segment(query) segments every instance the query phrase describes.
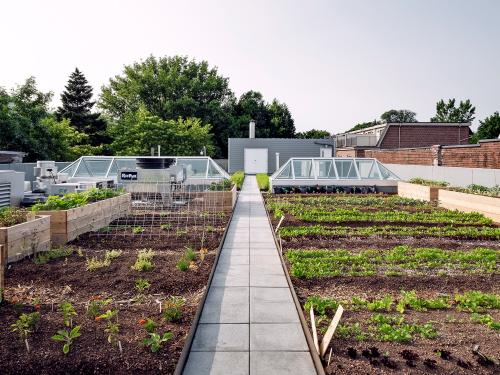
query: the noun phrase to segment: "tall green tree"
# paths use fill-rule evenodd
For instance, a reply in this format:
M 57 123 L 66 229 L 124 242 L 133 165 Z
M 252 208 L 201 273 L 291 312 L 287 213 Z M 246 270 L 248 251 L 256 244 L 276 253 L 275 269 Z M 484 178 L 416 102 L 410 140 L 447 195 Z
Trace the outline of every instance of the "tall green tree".
M 369 122 L 364 122 L 356 124 L 356 125 L 347 131 L 348 132 L 350 132 L 360 130 L 374 126 L 383 123 L 379 120 L 375 120 L 377 119 L 374 120 Z
M 61 104 L 56 113 L 59 120 L 68 119 L 73 127 L 79 132 L 87 135 L 86 141 L 91 146 L 96 148 L 95 153 L 102 153 L 110 140 L 106 133 L 106 121 L 101 117 L 100 113 L 93 113 L 92 110 L 96 102 L 92 100 L 93 90 L 83 73 L 77 68 L 70 76 L 64 92 L 61 95 Z M 86 148 L 91 152 L 91 147 Z
M 210 67 L 206 61 L 199 62 L 180 56 L 158 58 L 150 56 L 146 60 L 126 66 L 122 74 L 110 79 L 109 84 L 103 87 L 99 105 L 110 118 L 115 121 L 123 121 L 125 117 L 137 112 L 142 108 L 152 115 L 164 120 L 176 120 L 180 118 L 198 118 L 204 124 L 211 124 L 216 148 L 216 156 L 223 156 L 227 148 L 227 136 L 235 100 L 234 95 L 230 89 L 228 79 L 220 75 L 215 67 Z
M 324 130 L 312 129 L 304 132 L 300 132 L 296 133 L 296 138 L 307 139 L 320 139 L 327 138 L 331 136 L 330 132 Z
M 392 109 L 385 112 L 380 116 L 382 121 L 389 123 L 412 123 L 417 122 L 416 113 L 412 111 L 408 110 L 398 110 Z
M 117 155 L 148 155 L 152 147 L 156 148 L 160 144 L 163 155 L 199 155 L 205 146 L 207 153 L 211 154 L 214 149 L 212 141 L 211 130 L 210 125 L 203 125 L 201 120 L 192 118 L 172 120 L 164 120 L 157 116 L 150 114 L 146 109 L 142 108 L 135 112 L 129 112 L 122 121 L 117 122 L 110 124 L 110 131 L 114 138 L 112 146 Z
M 85 139 L 85 135 L 78 132 L 71 127 L 68 121 L 58 121 L 50 112 L 49 106 L 52 96 L 51 92 L 45 93 L 38 90 L 35 78 L 30 76 L 23 84 L 13 89 L 9 93 L 4 89 L 0 89 L 0 149 L 27 152 L 26 161 L 47 160 L 71 160 L 78 155 L 78 150 L 74 148 L 77 143 Z
M 463 123 L 472 122 L 475 118 L 475 107 L 471 103 L 469 99 L 460 102 L 458 106 L 456 106 L 456 102 L 454 98 L 450 99 L 446 103 L 442 98 L 436 105 L 436 115 L 430 120 L 433 122 L 446 122 Z
M 470 143 L 478 143 L 479 140 L 486 139 L 495 139 L 499 138 L 500 134 L 500 116 L 498 111 L 481 121 L 477 131 L 470 139 Z
M 270 120 L 269 128 L 270 132 L 269 137 L 276 138 L 293 138 L 295 135 L 295 127 L 293 118 L 290 111 L 285 103 L 280 103 L 278 100 L 274 99 L 271 103 L 267 105 L 267 109 L 269 114 Z

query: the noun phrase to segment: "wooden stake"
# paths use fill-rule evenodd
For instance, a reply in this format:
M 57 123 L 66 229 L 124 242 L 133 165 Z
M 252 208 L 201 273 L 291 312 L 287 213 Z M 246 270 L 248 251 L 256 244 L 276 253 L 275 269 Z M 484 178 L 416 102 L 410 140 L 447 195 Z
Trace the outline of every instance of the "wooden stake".
M 278 224 L 275 229 L 275 233 L 277 233 L 285 217 L 284 214 L 283 217 L 282 215 Z
M 332 353 L 332 349 L 334 348 L 330 348 L 329 357 L 328 356 L 327 366 L 329 366 L 331 359 Z
M 322 358 L 324 356 L 337 327 L 342 315 L 344 310 L 342 306 L 340 304 L 326 332 L 320 345 L 320 349 L 319 353 Z
M 4 301 L 3 300 L 4 291 L 5 287 L 5 271 L 7 260 L 7 256 L 6 252 L 7 252 L 6 246 L 2 245 L 0 245 L 0 302 Z
M 313 306 L 311 306 L 310 311 L 311 326 L 313 335 L 313 339 L 315 347 L 318 353 L 319 353 L 318 339 L 316 326 L 314 313 Z

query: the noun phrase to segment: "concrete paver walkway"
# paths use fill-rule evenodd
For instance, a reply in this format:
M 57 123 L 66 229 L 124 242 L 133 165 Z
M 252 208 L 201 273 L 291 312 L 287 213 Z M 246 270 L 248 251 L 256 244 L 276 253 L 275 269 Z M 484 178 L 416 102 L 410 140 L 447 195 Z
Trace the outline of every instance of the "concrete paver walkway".
M 263 201 L 254 176 L 247 176 L 240 194 L 222 249 L 217 267 L 212 281 L 183 374 L 188 375 L 220 374 L 265 375 L 311 375 L 316 373 L 308 347 L 274 241 L 272 231 L 267 218 Z

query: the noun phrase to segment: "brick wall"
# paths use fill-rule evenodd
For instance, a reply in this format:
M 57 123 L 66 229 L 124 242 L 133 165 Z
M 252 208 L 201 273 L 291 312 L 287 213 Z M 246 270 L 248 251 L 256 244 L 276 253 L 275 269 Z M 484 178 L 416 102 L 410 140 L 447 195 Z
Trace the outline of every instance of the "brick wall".
M 378 159 L 381 163 L 398 164 L 405 164 L 428 165 L 433 165 L 433 151 L 429 148 L 405 148 L 407 149 L 383 150 L 365 150 L 365 157 L 372 157 Z
M 462 167 L 483 168 L 500 168 L 500 140 L 495 141 L 483 141 L 478 144 L 480 145 L 473 145 L 465 147 L 454 147 L 446 146 L 441 148 L 442 166 Z
M 425 147 L 429 147 L 433 145 L 454 145 L 467 144 L 469 136 L 469 126 L 447 126 L 443 125 L 425 126 L 412 125 L 412 126 L 400 126 L 390 124 L 379 148 L 384 149 L 411 148 Z
M 365 150 L 365 156 L 376 158 L 382 163 L 399 164 L 432 165 L 438 165 L 454 167 L 489 168 L 500 169 L 500 140 L 485 140 L 476 145 L 435 146 L 419 148 L 391 149 Z

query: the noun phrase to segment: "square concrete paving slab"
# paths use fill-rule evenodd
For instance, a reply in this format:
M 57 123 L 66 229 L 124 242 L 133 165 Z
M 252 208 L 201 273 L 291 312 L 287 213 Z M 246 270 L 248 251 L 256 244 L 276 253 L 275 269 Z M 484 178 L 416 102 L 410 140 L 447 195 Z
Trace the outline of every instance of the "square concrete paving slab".
M 248 241 L 239 241 L 235 239 L 229 239 L 229 241 L 226 237 L 226 240 L 223 245 L 223 248 L 250 248 L 250 245 Z
M 250 351 L 308 351 L 309 349 L 300 323 L 270 324 L 257 324 L 250 323 Z
M 317 373 L 314 367 L 312 359 L 308 352 L 250 352 L 250 375 L 316 375 Z
M 239 248 L 223 247 L 221 254 L 221 255 L 225 254 L 240 255 L 244 255 L 249 256 L 250 252 L 249 248 Z
M 264 288 L 252 287 L 250 290 L 250 323 L 300 323 L 297 311 L 290 292 L 288 288 Z
M 212 281 L 211 286 L 224 286 L 228 287 L 239 286 L 249 286 L 249 265 L 238 265 L 218 264 Z
M 205 302 L 200 320 L 201 323 L 249 323 L 249 287 L 211 287 L 209 291 Z
M 227 375 L 229 370 L 232 375 L 249 375 L 249 352 L 191 352 L 182 375 Z
M 279 255 L 278 251 L 274 245 L 273 245 L 268 246 L 256 247 L 251 247 L 249 250 L 250 255 L 275 255 L 275 254 Z
M 270 264 L 275 265 L 280 265 L 281 267 L 281 260 L 278 253 L 275 250 L 273 254 L 273 252 L 269 252 L 265 255 L 259 254 L 255 254 L 253 251 L 250 255 L 250 263 L 253 265 L 266 265 Z
M 265 275 L 256 273 L 250 274 L 250 286 L 253 287 L 282 288 L 288 287 L 288 285 L 285 275 Z
M 247 252 L 243 254 L 239 254 L 223 251 L 225 252 L 222 252 L 219 258 L 218 264 L 242 265 L 248 265 L 249 263 L 250 258 Z
M 191 351 L 249 351 L 249 324 L 199 324 L 196 331 L 193 341 Z

